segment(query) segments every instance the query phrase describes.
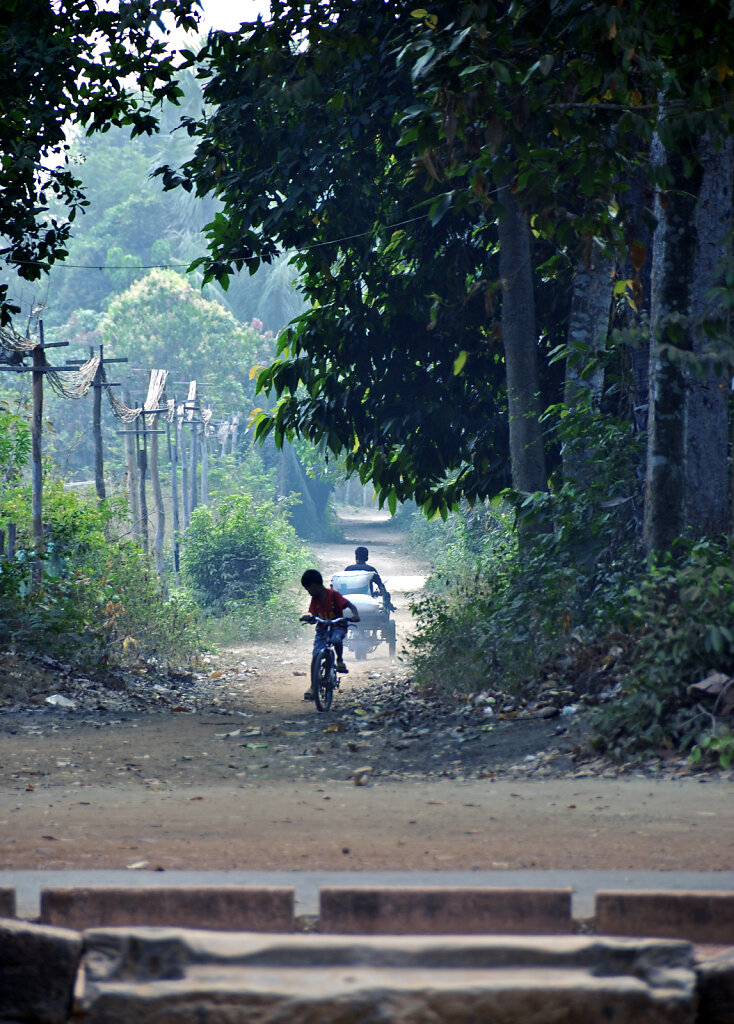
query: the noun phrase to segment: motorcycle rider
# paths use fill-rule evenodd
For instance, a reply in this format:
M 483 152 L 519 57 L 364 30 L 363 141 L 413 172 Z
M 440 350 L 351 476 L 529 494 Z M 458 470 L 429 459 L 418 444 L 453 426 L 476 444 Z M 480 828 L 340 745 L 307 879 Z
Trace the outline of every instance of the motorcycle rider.
M 355 551 L 355 563 L 347 566 L 344 571 L 355 571 L 370 572 L 373 574 L 371 582 L 371 591 L 373 583 L 376 587 L 378 592 L 382 597 L 386 608 L 391 611 L 395 611 L 395 606 L 392 604 L 390 595 L 378 572 L 372 565 L 368 564 L 369 553 L 367 548 L 363 546 L 358 546 Z

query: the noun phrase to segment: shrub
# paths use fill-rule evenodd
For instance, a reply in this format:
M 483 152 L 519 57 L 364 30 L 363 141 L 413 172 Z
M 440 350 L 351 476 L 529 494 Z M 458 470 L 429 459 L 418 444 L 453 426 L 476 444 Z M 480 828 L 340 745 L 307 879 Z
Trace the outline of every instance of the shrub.
M 451 691 L 473 690 L 491 685 L 512 690 L 535 679 L 546 661 L 563 651 L 572 636 L 592 636 L 608 628 L 607 613 L 636 571 L 639 555 L 635 547 L 638 487 L 634 472 L 638 441 L 627 425 L 583 407 L 568 413 L 558 406 L 555 427 L 560 444 L 576 457 L 576 466 L 584 467 L 590 437 L 594 437 L 594 456 L 605 469 L 588 480 L 554 480 L 550 491 L 528 495 L 508 491 L 497 499 L 450 515 L 445 524 L 422 524 L 418 529 L 422 550 L 435 553 L 435 568 L 423 599 L 415 607 L 419 626 L 411 644 L 418 682 Z
M 705 540 L 691 543 L 680 542 L 675 553 L 650 566 L 638 579 L 627 587 L 617 608 L 608 612 L 610 619 L 614 616 L 619 629 L 633 639 L 633 655 L 614 703 L 600 712 L 596 722 L 596 746 L 623 758 L 650 748 L 691 749 L 709 718 L 688 696 L 688 687 L 712 670 L 734 675 L 734 543 Z
M 249 494 L 240 493 L 226 497 L 216 508 L 202 507 L 195 510 L 185 535 L 182 562 L 182 574 L 196 597 L 204 606 L 220 612 L 240 602 L 250 605 L 262 605 L 277 594 L 294 578 L 303 560 L 303 552 L 294 530 L 287 520 L 288 502 L 257 501 Z
M 161 664 L 186 664 L 200 648 L 201 642 L 196 623 L 196 610 L 183 595 L 169 597 L 151 562 L 133 542 L 116 539 L 111 530 L 117 509 L 114 502 L 99 507 L 95 500 L 64 489 L 61 483 L 50 481 L 44 492 L 44 519 L 49 527 L 49 549 L 44 556 L 41 587 L 34 591 L 30 585 L 33 554 L 30 544 L 30 492 L 22 488 L 7 497 L 3 507 L 6 518 L 17 523 L 19 548 L 16 560 L 0 562 L 0 614 L 4 627 L 4 637 L 22 648 L 52 653 L 88 667 L 129 660 L 154 660 Z

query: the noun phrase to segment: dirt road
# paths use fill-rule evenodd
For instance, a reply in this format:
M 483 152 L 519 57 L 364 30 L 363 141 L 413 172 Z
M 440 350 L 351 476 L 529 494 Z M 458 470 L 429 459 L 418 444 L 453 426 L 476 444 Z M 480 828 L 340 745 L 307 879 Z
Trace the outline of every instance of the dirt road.
M 527 718 L 490 724 L 466 703 L 445 708 L 419 699 L 409 689 L 407 666 L 391 664 L 384 644 L 363 662 L 348 658 L 350 671 L 328 717 L 302 701 L 313 631 L 306 626 L 296 639 L 228 650 L 190 690 L 151 686 L 144 696 L 112 693 L 70 680 L 62 696 L 76 707 L 50 706 L 45 699 L 60 687 L 57 676 L 26 678 L 21 701 L 5 694 L 0 716 L 0 868 L 297 869 L 441 869 L 568 868 L 725 870 L 734 867 L 734 783 L 730 775 L 698 777 L 670 770 L 657 777 L 642 773 L 620 776 L 605 764 L 577 764 L 572 729 L 559 719 Z M 409 601 L 429 567 L 406 555 L 403 536 L 382 515 L 354 510 L 344 518 L 344 542 L 317 548 L 318 567 L 327 575 L 351 561 L 355 545 L 366 543 L 397 604 L 398 646 L 411 628 Z

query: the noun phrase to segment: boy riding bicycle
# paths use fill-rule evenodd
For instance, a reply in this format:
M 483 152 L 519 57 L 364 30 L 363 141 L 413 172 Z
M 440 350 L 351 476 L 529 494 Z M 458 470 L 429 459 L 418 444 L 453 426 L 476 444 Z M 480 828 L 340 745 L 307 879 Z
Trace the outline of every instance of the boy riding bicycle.
M 352 614 L 352 622 L 359 622 L 359 613 L 355 605 L 337 591 L 324 586 L 322 574 L 314 569 L 309 569 L 302 575 L 301 582 L 311 597 L 308 614 L 301 616 L 300 621 L 314 623 L 314 616 L 324 619 L 333 620 L 342 618 L 344 610 L 348 608 Z M 332 626 L 332 639 L 337 657 L 336 671 L 340 673 L 349 673 L 343 659 L 343 643 L 348 628 L 345 622 Z M 314 640 L 313 655 L 317 654 L 324 646 L 326 630 L 324 625 L 318 623 Z M 312 691 L 308 690 L 304 695 L 305 700 L 315 699 Z

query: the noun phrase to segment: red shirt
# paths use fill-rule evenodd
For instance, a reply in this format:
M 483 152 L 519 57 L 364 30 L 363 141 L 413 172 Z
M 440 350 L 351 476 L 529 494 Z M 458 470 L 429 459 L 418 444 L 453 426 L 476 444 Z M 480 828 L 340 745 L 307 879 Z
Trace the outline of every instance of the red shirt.
M 309 614 L 314 615 L 326 619 L 333 619 L 341 617 L 344 609 L 348 607 L 348 602 L 342 594 L 331 588 L 327 588 L 325 595 L 319 599 L 313 596 L 309 608 Z

